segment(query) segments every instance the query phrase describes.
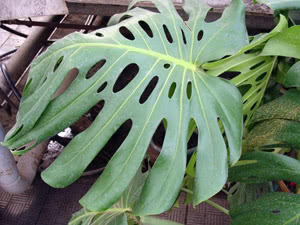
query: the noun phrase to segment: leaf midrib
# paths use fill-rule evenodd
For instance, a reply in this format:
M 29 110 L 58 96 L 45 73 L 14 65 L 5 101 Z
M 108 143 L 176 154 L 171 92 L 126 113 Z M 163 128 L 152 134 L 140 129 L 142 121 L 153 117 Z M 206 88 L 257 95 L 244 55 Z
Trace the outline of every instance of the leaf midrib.
M 130 52 L 134 52 L 143 54 L 151 56 L 157 58 L 161 60 L 165 60 L 184 67 L 185 68 L 189 70 L 195 71 L 198 69 L 197 65 L 185 60 L 176 58 L 172 56 L 163 54 L 152 50 L 150 50 L 139 48 L 132 46 L 121 44 L 115 45 L 117 44 L 97 43 L 79 43 L 77 44 L 73 44 L 66 47 L 60 49 L 45 57 L 40 63 L 41 63 L 49 57 L 60 52 L 70 48 L 81 47 L 79 48 L 84 47 L 93 46 L 100 47 L 113 48 L 122 49 L 126 50 Z

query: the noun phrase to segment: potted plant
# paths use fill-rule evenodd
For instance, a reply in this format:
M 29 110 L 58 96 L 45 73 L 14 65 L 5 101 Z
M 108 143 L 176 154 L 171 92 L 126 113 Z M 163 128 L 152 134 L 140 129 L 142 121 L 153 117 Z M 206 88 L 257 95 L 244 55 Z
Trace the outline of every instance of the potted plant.
M 287 113 L 284 99 L 288 98 L 293 106 L 298 104 L 299 94 L 295 89 L 299 84 L 298 66 L 300 30 L 299 26 L 289 24 L 295 20 L 278 13 L 278 24 L 270 33 L 249 37 L 245 25 L 245 9 L 242 0 L 235 0 L 225 9 L 221 18 L 211 23 L 205 22 L 206 16 L 211 7 L 201 1 L 190 0 L 184 1 L 183 8 L 190 17 L 185 22 L 177 13 L 171 1 L 152 0 L 159 12 L 154 12 L 134 6 L 140 0 L 134 0 L 130 4 L 127 12 L 112 16 L 108 27 L 88 34 L 74 33 L 56 42 L 33 63 L 24 92 L 16 124 L 6 137 L 4 144 L 18 154 L 28 151 L 46 138 L 52 136 L 72 124 L 99 101 L 104 102 L 104 107 L 90 127 L 73 139 L 59 157 L 42 175 L 43 180 L 53 187 L 62 188 L 77 180 L 117 129 L 126 122 L 131 124 L 129 134 L 111 159 L 103 173 L 80 202 L 84 209 L 74 215 L 69 224 L 156 224 L 164 223 L 151 216 L 171 209 L 182 191 L 187 193 L 186 202 L 196 205 L 206 201 L 229 215 L 229 211 L 208 200 L 220 191 L 227 181 L 237 182 L 228 193 L 232 209 L 230 213 L 234 224 L 268 224 L 267 218 L 275 224 L 295 224 L 299 217 L 299 196 L 280 193 L 271 193 L 256 200 L 263 190 L 269 192 L 266 186 L 270 181 L 287 180 L 298 182 L 299 161 L 283 154 L 299 146 L 297 138 L 292 140 L 287 131 L 296 131 L 299 121 L 297 106 L 291 115 Z M 146 173 L 141 173 L 141 166 L 153 134 L 160 123 L 164 124 L 166 134 L 161 151 L 153 166 L 149 166 Z M 188 140 L 195 129 L 199 130 L 197 148 L 187 163 L 186 153 Z M 300 7 L 297 1 L 281 2 L 266 0 L 267 4 L 276 10 Z M 72 71 L 78 75 L 64 93 L 57 97 L 56 93 Z M 266 103 L 281 95 L 280 85 L 291 89 L 282 98 Z M 270 133 L 266 143 L 266 129 L 273 129 L 277 124 L 279 133 Z M 250 187 L 254 190 L 251 199 L 243 189 Z M 245 196 L 243 201 L 237 201 L 237 196 Z M 250 209 L 257 215 L 249 214 Z M 31 146 L 21 147 L 31 142 Z M 230 79 L 223 79 L 229 74 Z M 265 218 L 262 213 L 269 213 Z

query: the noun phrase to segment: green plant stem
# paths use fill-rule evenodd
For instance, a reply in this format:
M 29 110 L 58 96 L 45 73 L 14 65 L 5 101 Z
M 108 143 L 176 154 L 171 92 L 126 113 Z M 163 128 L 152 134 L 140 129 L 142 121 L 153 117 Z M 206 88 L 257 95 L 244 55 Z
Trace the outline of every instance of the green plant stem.
M 227 195 L 229 195 L 229 192 L 227 190 L 223 189 L 221 190 Z
M 205 202 L 219 210 L 227 215 L 229 215 L 229 210 L 228 210 L 216 203 L 210 200 L 206 200 Z M 193 194 L 193 191 L 190 190 L 185 188 L 181 188 L 181 190 L 187 193 Z
M 227 215 L 229 215 L 229 210 L 228 210 L 216 203 L 210 200 L 208 200 L 204 201 L 217 209 L 221 211 Z

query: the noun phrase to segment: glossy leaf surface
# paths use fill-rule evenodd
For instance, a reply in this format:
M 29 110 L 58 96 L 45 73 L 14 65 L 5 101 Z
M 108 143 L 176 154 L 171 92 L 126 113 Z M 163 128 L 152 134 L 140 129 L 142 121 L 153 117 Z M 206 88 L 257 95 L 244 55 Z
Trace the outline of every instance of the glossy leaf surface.
M 230 211 L 230 215 L 233 221 L 230 225 L 259 225 L 257 224 L 266 225 L 300 225 L 300 195 L 283 193 L 275 192 L 264 196 L 253 202 L 248 203 L 238 207 Z
M 289 57 L 300 58 L 300 25 L 296 25 L 289 28 L 283 31 L 279 34 L 271 38 L 266 44 L 263 50 L 262 55 L 266 55 L 281 56 Z
M 278 119 L 283 119 L 300 122 L 300 91 L 293 89 L 292 89 L 288 91 L 281 97 L 260 107 L 256 112 L 254 116 L 252 121 L 253 123 L 257 123 L 265 120 Z
M 292 181 L 300 184 L 300 161 L 290 157 L 279 154 L 272 153 L 266 152 L 250 152 L 245 154 L 240 158 L 243 160 L 257 160 L 257 163 L 255 163 L 233 167 L 229 168 L 229 181 L 236 181 L 246 183 L 261 183 L 269 181 L 275 181 L 279 180 Z
M 297 62 L 291 67 L 283 77 L 283 79 L 282 84 L 286 87 L 288 88 L 293 87 L 300 87 L 300 62 Z
M 245 145 L 246 149 L 265 150 L 277 148 L 293 148 L 300 149 L 300 122 L 295 122 L 290 120 L 282 119 L 271 119 L 273 120 L 268 120 L 258 124 L 251 130 L 247 136 Z

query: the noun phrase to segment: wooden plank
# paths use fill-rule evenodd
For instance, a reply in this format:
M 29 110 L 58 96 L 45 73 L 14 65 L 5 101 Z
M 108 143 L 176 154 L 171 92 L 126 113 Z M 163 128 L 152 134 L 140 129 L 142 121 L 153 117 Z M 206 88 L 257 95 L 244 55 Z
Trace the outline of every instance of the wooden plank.
M 115 6 L 123 8 L 124 7 L 128 8 L 127 7 L 129 3 L 132 0 L 100 0 L 102 1 L 96 0 L 66 0 L 67 5 L 74 4 L 81 4 L 85 6 L 90 5 L 97 5 L 102 7 L 103 8 L 111 6 Z M 273 15 L 273 11 L 265 5 L 263 4 L 253 4 L 253 0 L 243 0 L 246 7 L 246 10 L 248 14 L 262 15 Z M 151 3 L 146 1 L 144 2 L 139 2 L 136 6 L 147 8 L 152 8 L 156 7 Z M 183 0 L 173 0 L 174 6 L 178 9 L 182 9 L 182 6 Z M 213 10 L 216 12 L 222 12 L 224 8 L 218 8 Z
M 190 205 L 188 206 L 188 210 L 186 216 L 187 220 L 186 221 L 186 225 L 194 225 L 198 224 L 213 225 L 229 225 L 231 221 L 230 217 L 226 215 L 210 205 L 204 202 L 204 203 L 199 204 L 196 208 L 194 208 Z M 213 197 L 211 200 L 220 205 L 226 208 L 228 208 L 228 206 L 225 198 L 222 196 L 216 195 L 218 196 Z
M 101 0 L 101 3 L 97 0 L 65 0 L 70 14 L 79 14 L 94 15 L 109 16 L 126 11 L 128 7 L 129 0 Z M 260 4 L 253 5 L 252 0 L 244 0 L 246 7 L 246 24 L 249 29 L 261 30 L 266 31 L 272 29 L 275 25 L 273 15 L 273 11 L 268 8 L 267 6 Z M 214 9 L 214 11 L 209 12 L 207 17 L 207 21 L 213 21 L 221 16 L 223 9 Z M 186 13 L 183 11 L 181 1 L 183 0 L 177 0 L 174 4 L 178 12 L 183 18 L 184 20 L 188 19 Z M 137 6 L 149 9 L 153 11 L 157 11 L 154 5 L 148 2 L 142 2 L 137 4 Z

